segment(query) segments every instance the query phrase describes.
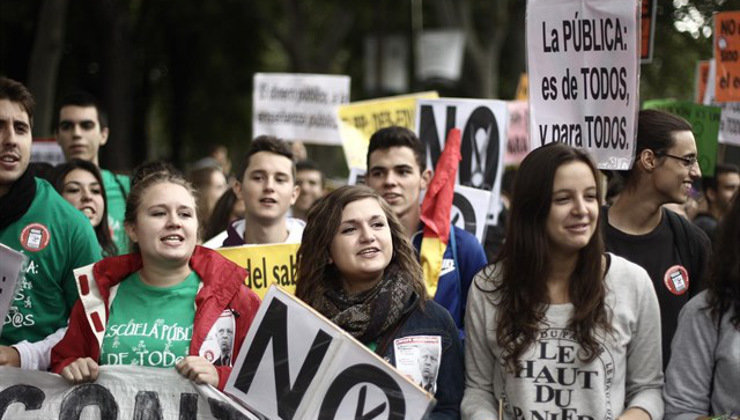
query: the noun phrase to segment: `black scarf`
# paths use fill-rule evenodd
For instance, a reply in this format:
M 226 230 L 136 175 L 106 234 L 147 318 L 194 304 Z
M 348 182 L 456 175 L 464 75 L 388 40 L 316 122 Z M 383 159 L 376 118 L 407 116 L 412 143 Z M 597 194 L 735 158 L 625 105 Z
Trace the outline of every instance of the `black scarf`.
M 11 224 L 21 218 L 27 211 L 31 205 L 36 193 L 36 183 L 31 171 L 27 169 L 20 178 L 11 185 L 10 189 L 4 196 L 0 197 L 0 230 L 3 230 Z
M 387 331 L 399 322 L 405 313 L 406 305 L 415 293 L 409 281 L 404 280 L 401 274 L 394 270 L 389 270 L 381 281 L 371 290 L 350 297 L 341 290 L 329 290 L 316 301 L 315 308 L 325 316 L 361 342 L 366 343 L 376 340 Z

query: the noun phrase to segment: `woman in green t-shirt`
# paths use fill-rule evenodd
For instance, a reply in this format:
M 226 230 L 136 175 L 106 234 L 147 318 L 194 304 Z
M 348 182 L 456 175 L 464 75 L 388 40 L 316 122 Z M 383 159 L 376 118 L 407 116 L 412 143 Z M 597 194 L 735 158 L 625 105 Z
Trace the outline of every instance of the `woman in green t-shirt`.
M 71 315 L 69 328 L 64 338 L 52 351 L 52 370 L 74 383 L 93 381 L 97 378 L 99 365 L 118 364 L 177 369 L 183 375 L 199 383 L 206 383 L 222 388 L 259 304 L 259 298 L 244 285 L 245 271 L 215 252 L 196 245 L 198 228 L 197 207 L 192 187 L 180 177 L 167 172 L 155 172 L 134 185 L 127 201 L 125 224 L 126 232 L 134 245 L 135 253 L 107 258 L 93 265 L 75 270 L 80 298 Z

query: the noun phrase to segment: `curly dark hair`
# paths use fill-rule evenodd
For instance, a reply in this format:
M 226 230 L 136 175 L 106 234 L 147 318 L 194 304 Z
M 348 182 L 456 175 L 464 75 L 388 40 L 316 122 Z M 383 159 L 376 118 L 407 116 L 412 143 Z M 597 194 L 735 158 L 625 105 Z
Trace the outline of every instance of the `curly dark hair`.
M 312 205 L 307 215 L 307 222 L 303 234 L 303 239 L 297 254 L 298 278 L 295 295 L 310 305 L 314 304 L 328 289 L 340 289 L 339 276 L 334 265 L 329 263 L 330 255 L 330 245 L 339 228 L 343 210 L 349 203 L 368 198 L 377 200 L 387 219 L 391 233 L 393 256 L 386 270 L 394 267 L 404 274 L 401 278 L 410 282 L 423 303 L 426 298 L 426 288 L 423 281 L 422 269 L 417 260 L 414 249 L 404 233 L 404 229 L 391 209 L 375 191 L 365 186 L 343 186 L 325 196 Z
M 718 319 L 727 312 L 730 308 L 734 308 L 734 314 L 730 321 L 736 329 L 740 331 L 740 201 L 737 191 L 733 198 L 730 210 L 724 217 L 718 230 L 717 242 L 712 260 L 708 281 L 708 308 L 712 316 Z
M 505 243 L 497 259 L 496 270 L 490 265 L 484 272 L 492 287 L 488 292 L 497 297 L 499 316 L 496 333 L 498 341 L 504 350 L 504 363 L 514 373 L 518 367 L 517 362 L 521 355 L 535 340 L 549 303 L 547 282 L 551 267 L 551 254 L 546 228 L 547 219 L 550 211 L 555 173 L 562 165 L 573 162 L 582 162 L 588 165 L 596 180 L 597 196 L 602 195 L 596 166 L 586 153 L 561 143 L 552 143 L 531 152 L 522 162 L 516 176 Z M 595 330 L 599 327 L 606 331 L 612 331 L 605 304 L 606 290 L 602 260 L 604 252 L 600 225 L 597 221 L 595 230 L 588 244 L 580 250 L 577 262 L 571 277 L 569 295 L 575 311 L 569 323 L 584 351 L 583 359 L 590 361 L 598 356 L 599 344 L 595 336 Z M 502 274 L 500 283 L 493 283 L 493 278 L 497 271 Z

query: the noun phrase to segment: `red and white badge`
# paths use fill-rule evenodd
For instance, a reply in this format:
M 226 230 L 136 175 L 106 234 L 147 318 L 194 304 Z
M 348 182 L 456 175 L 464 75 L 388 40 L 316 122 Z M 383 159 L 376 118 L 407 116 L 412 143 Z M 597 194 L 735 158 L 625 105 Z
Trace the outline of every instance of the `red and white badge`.
M 675 295 L 681 295 L 687 292 L 689 288 L 689 276 L 686 268 L 680 265 L 674 265 L 667 270 L 664 276 L 664 284 L 669 291 Z
M 28 251 L 37 252 L 42 250 L 47 247 L 50 241 L 50 233 L 47 227 L 39 223 L 31 223 L 23 229 L 20 235 L 20 243 L 22 247 Z

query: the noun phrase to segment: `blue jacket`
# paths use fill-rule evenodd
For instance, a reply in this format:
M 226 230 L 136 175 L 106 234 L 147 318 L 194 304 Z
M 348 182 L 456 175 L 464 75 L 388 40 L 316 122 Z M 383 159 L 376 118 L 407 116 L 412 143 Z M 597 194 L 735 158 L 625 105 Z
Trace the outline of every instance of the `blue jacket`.
M 459 331 L 460 338 L 464 338 L 464 316 L 469 288 L 475 274 L 487 265 L 487 258 L 483 248 L 475 236 L 460 228 L 452 226 L 452 231 L 455 239 L 451 236 L 443 257 L 443 265 L 434 300 L 449 311 Z M 411 238 L 415 248 L 419 252 L 423 235 L 421 230 Z
M 384 349 L 379 348 L 375 351 L 382 352 L 382 356 L 396 367 L 396 361 L 393 340 L 414 336 L 441 336 L 442 350 L 437 376 L 435 398 L 437 402 L 429 417 L 431 419 L 460 419 L 460 414 L 459 410 L 464 390 L 464 370 L 462 345 L 457 333 L 457 329 L 449 313 L 440 305 L 430 300 L 425 303 L 423 308 L 419 307 L 418 298 L 415 294 L 406 307 L 408 312 L 399 328 L 395 330 Z

